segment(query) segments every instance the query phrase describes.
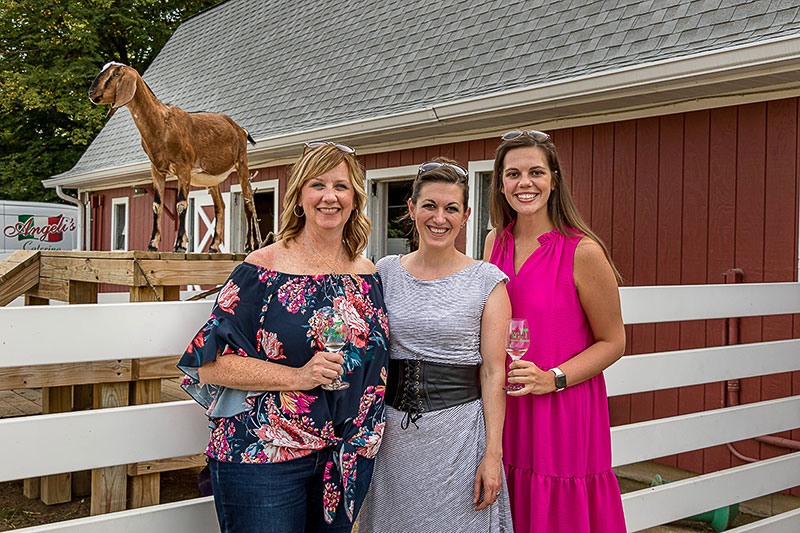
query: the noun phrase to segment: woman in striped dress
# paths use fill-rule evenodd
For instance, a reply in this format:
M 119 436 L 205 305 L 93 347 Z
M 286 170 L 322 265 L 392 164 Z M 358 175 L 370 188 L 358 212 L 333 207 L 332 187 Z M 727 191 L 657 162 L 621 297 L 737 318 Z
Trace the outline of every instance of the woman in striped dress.
M 511 312 L 505 288 L 506 277 L 497 267 L 468 257 L 455 249 L 455 240 L 469 215 L 466 170 L 442 158 L 421 165 L 408 206 L 419 239 L 419 249 L 407 255 L 385 257 L 376 264 L 384 286 L 390 333 L 390 361 L 386 397 L 386 429 L 370 487 L 359 521 L 359 533 L 511 532 L 509 505 L 502 472 L 501 441 L 505 404 L 504 329 Z

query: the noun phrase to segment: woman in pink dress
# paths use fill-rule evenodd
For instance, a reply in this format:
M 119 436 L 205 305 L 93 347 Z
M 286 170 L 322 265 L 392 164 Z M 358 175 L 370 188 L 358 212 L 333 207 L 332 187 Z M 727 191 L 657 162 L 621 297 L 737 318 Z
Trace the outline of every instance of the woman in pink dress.
M 619 487 L 611 466 L 610 427 L 606 391 L 602 371 L 623 355 L 625 340 L 617 283 L 619 276 L 606 247 L 584 222 L 570 196 L 554 146 L 547 134 L 536 131 L 513 131 L 505 134 L 496 154 L 490 193 L 491 219 L 494 227 L 485 242 L 484 258 L 499 267 L 510 279 L 507 285 L 514 317 L 528 318 L 530 329 L 530 348 L 523 357 L 509 365 L 508 382 L 523 384 L 522 390 L 508 392 L 503 451 L 515 532 L 624 533 L 625 527 Z

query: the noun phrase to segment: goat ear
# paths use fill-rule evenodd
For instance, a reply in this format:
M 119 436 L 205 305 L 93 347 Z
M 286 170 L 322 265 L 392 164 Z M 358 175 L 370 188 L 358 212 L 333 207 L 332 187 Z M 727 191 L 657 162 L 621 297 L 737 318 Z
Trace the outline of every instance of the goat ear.
M 115 98 L 112 108 L 117 108 L 126 105 L 133 97 L 136 91 L 136 78 L 127 73 L 123 73 L 120 80 L 116 85 Z

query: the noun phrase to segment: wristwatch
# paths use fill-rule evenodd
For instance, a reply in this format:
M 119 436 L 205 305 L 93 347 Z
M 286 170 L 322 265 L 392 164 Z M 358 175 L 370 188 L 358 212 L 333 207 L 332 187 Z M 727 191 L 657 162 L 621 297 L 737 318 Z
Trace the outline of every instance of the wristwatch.
M 567 386 L 566 376 L 557 366 L 549 370 L 555 374 L 555 378 L 556 392 L 559 392 L 565 389 Z

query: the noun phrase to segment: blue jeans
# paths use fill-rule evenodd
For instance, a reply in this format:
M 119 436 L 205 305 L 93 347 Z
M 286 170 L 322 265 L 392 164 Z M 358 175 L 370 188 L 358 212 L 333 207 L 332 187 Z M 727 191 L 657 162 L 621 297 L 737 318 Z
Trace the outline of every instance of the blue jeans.
M 298 459 L 278 463 L 256 464 L 228 463 L 208 459 L 216 509 L 221 533 L 247 533 L 268 532 L 273 533 L 350 532 L 352 528 L 341 501 L 332 524 L 326 524 L 323 515 L 323 474 L 329 450 L 323 450 Z M 374 460 L 358 456 L 354 508 L 354 517 L 358 513 L 367 491 L 372 474 Z

